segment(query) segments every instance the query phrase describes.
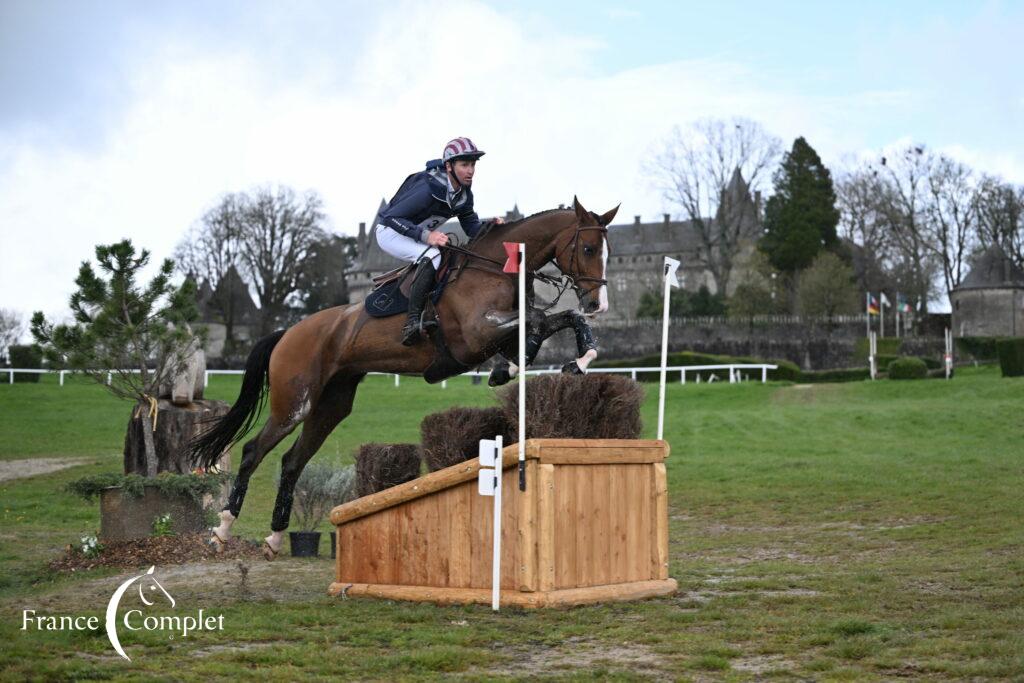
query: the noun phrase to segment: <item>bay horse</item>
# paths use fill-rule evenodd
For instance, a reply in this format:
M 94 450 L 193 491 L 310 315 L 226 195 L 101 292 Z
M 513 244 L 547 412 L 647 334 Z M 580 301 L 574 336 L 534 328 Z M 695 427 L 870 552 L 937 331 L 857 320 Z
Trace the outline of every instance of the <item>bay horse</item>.
M 280 482 L 272 518 L 271 531 L 262 548 L 266 559 L 277 555 L 291 514 L 294 488 L 300 473 L 336 426 L 350 414 L 358 385 L 368 372 L 424 375 L 432 383 L 463 372 L 500 352 L 509 360 L 517 357 L 517 276 L 501 272 L 506 255 L 502 242 L 525 242 L 527 272 L 533 274 L 552 261 L 578 293 L 583 313 L 596 314 L 607 310 L 606 266 L 608 258 L 607 228 L 619 207 L 599 216 L 587 210 L 574 198 L 573 209 L 551 209 L 515 222 L 491 226 L 451 256 L 458 262 L 434 310 L 440 326 L 428 337 L 408 348 L 399 343 L 405 316 L 370 317 L 362 302 L 325 309 L 257 341 L 248 357 L 239 396 L 228 413 L 190 445 L 193 463 L 210 468 L 226 449 L 243 438 L 256 422 L 269 391 L 270 415 L 257 436 L 244 444 L 242 460 L 229 497 L 209 543 L 218 547 L 231 537 L 231 525 L 238 518 L 251 476 L 267 453 L 302 423 L 301 434 L 282 458 Z M 575 327 L 580 357 L 570 370 L 581 373 L 596 354 L 596 346 L 582 315 L 574 310 L 547 316 L 535 308 L 528 317 L 528 365 L 546 337 L 564 327 Z M 504 362 L 490 384 L 500 384 L 521 370 Z M 440 332 L 445 343 L 436 343 Z

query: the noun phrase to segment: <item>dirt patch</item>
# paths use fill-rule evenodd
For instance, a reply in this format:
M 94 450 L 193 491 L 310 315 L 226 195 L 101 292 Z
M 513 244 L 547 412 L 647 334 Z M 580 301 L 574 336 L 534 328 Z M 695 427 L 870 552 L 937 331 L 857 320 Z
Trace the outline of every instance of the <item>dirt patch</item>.
M 0 460 L 0 482 L 14 479 L 30 477 L 50 473 L 80 465 L 92 464 L 91 460 L 80 458 L 33 458 L 31 459 L 7 460 Z
M 766 673 L 770 671 L 782 671 L 792 669 L 798 666 L 793 662 L 789 661 L 780 655 L 756 655 L 754 656 L 737 658 L 730 661 L 731 665 L 734 670 L 750 673 L 757 675 Z
M 625 642 L 612 645 L 574 636 L 553 647 L 541 646 L 530 648 L 504 648 L 503 653 L 513 655 L 513 660 L 507 668 L 488 668 L 485 672 L 489 675 L 522 677 L 527 679 L 571 672 L 574 676 L 593 668 L 627 671 L 634 676 L 648 676 L 659 679 L 667 676 L 670 663 L 650 648 L 642 644 Z M 476 670 L 473 675 L 482 673 Z
M 180 564 L 202 560 L 256 559 L 261 556 L 259 544 L 235 538 L 228 541 L 221 553 L 206 544 L 210 534 L 200 533 L 104 542 L 102 551 L 96 557 L 86 557 L 78 546 L 68 545 L 63 555 L 47 564 L 52 571 L 69 572 L 105 567 L 143 568 L 152 565 L 163 566 Z

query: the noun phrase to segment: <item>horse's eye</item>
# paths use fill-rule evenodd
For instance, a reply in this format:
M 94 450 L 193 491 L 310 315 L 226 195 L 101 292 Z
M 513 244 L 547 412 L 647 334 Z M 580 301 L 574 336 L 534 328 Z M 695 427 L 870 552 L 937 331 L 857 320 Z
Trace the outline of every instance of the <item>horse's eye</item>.
M 593 247 L 585 245 L 583 251 L 585 255 L 590 256 L 594 254 L 595 253 L 595 249 Z

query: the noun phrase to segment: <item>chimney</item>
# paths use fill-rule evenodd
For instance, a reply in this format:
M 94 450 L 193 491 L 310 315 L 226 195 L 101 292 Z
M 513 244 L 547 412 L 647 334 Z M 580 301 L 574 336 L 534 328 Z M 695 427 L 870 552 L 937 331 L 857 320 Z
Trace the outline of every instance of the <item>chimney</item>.
M 664 215 L 663 213 L 664 221 L 667 225 L 670 221 L 670 214 L 666 213 Z
M 635 219 L 634 224 L 636 225 L 640 225 L 641 223 L 641 216 L 639 215 L 635 215 Z
M 358 258 L 363 258 L 365 254 L 367 237 L 366 230 L 366 223 L 360 221 L 357 242 Z

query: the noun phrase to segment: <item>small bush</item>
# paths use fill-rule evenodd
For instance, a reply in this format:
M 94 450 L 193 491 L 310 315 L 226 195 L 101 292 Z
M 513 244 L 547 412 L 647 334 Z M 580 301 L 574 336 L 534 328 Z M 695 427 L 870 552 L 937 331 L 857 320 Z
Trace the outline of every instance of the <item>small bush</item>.
M 294 494 L 293 517 L 300 531 L 315 531 L 320 524 L 334 506 L 346 501 L 340 499 L 346 495 L 344 490 L 347 483 L 350 494 L 354 477 L 351 467 L 345 468 L 325 462 L 314 462 L 306 465 L 295 485 Z M 280 486 L 280 472 L 274 484 Z
M 355 455 L 356 491 L 359 498 L 412 480 L 419 476 L 421 465 L 421 450 L 418 444 L 385 444 L 369 443 L 361 446 Z
M 11 345 L 8 350 L 11 368 L 28 369 L 38 369 L 42 368 L 43 355 L 42 349 L 36 344 L 30 345 Z M 36 373 L 15 373 L 14 378 L 14 382 L 20 382 L 35 383 L 39 382 L 40 375 Z
M 916 357 L 903 357 L 892 361 L 889 365 L 887 370 L 889 379 L 902 380 L 925 379 L 928 373 L 928 369 L 924 361 Z
M 604 374 L 576 375 L 550 374 L 537 376 L 528 380 L 526 414 L 527 438 L 583 438 L 638 439 L 641 431 L 640 407 L 644 393 L 640 385 L 627 377 Z M 499 394 L 507 420 L 510 424 L 514 440 L 518 440 L 517 428 L 518 414 L 518 388 L 512 385 Z
M 429 471 L 433 472 L 465 461 L 478 455 L 478 444 L 481 439 L 491 439 L 500 434 L 506 443 L 511 442 L 512 429 L 501 407 L 483 408 L 468 408 L 456 407 L 444 411 L 428 415 L 422 421 L 420 427 L 423 456 Z
M 1024 337 L 1000 339 L 996 344 L 1002 375 L 1004 377 L 1013 377 L 1024 376 Z
M 205 494 L 215 495 L 219 493 L 223 484 L 232 480 L 230 473 L 180 474 L 163 472 L 154 477 L 145 477 L 135 474 L 104 473 L 85 477 L 69 482 L 65 487 L 66 491 L 89 500 L 99 496 L 104 489 L 112 487 L 119 487 L 125 495 L 136 499 L 144 495 L 144 486 L 155 486 L 162 494 L 170 496 L 177 495 L 187 497 L 201 503 Z

